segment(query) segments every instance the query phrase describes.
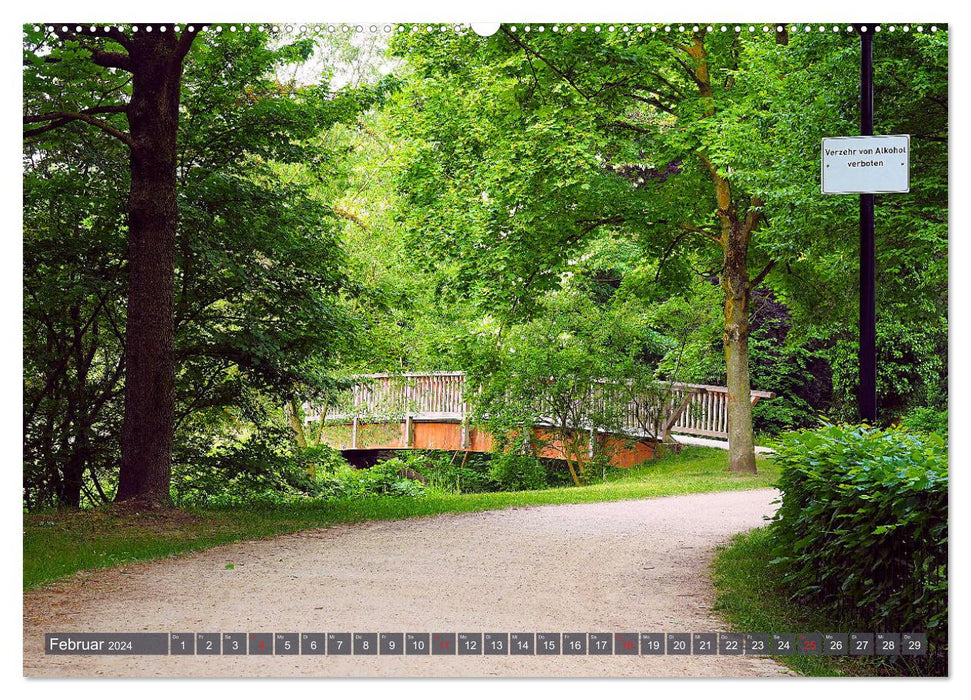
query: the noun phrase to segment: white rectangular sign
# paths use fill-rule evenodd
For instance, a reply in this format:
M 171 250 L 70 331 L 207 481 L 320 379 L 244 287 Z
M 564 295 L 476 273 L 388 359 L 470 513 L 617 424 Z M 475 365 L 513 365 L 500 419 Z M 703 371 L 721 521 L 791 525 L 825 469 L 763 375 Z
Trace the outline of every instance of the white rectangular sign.
M 822 139 L 821 176 L 823 194 L 855 194 L 909 192 L 910 135 L 889 135 L 880 136 L 835 137 Z

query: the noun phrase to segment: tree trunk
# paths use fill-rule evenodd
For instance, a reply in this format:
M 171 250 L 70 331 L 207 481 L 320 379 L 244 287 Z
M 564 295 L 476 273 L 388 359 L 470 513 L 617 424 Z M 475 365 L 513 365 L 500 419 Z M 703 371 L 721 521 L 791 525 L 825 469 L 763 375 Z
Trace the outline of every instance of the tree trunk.
M 725 254 L 721 282 L 725 295 L 723 344 L 726 362 L 729 447 L 729 469 L 734 472 L 756 473 L 752 427 L 748 349 L 749 278 L 747 264 L 748 247 L 751 235 L 761 218 L 758 208 L 762 201 L 753 197 L 752 207 L 743 220 L 739 219 L 731 184 L 719 171 L 711 160 L 699 152 L 699 156 L 711 177 L 717 205 L 717 215 L 721 223 L 720 243 Z M 697 64 L 693 73 L 699 92 L 705 103 L 704 112 L 706 117 L 715 115 L 714 93 L 708 68 L 703 31 L 695 34 L 692 44 L 684 48 Z
M 729 467 L 732 472 L 756 473 L 750 392 L 750 382 L 748 356 L 749 319 L 749 279 L 747 265 L 747 232 L 743 222 L 733 222 L 729 229 L 725 248 L 722 284 L 725 294 L 724 314 L 725 318 L 723 341 L 726 365 L 728 394 L 727 398 L 729 445 Z
M 131 39 L 132 96 L 128 108 L 131 142 L 131 178 L 129 204 L 129 281 L 125 354 L 126 376 L 121 465 L 116 500 L 138 500 L 155 505 L 169 505 L 174 418 L 174 383 L 173 316 L 175 240 L 178 211 L 176 181 L 176 146 L 182 62 L 174 32 L 134 34 Z
M 299 447 L 306 448 L 308 445 L 304 428 L 300 415 L 300 408 L 294 399 L 290 398 L 285 406 L 284 411 L 289 425 L 294 433 L 296 441 Z
M 295 400 L 291 396 L 284 408 L 284 413 L 291 429 L 293 430 L 297 444 L 302 449 L 306 449 L 308 446 L 305 429 L 301 417 L 300 408 Z M 310 460 L 307 466 L 306 473 L 310 478 L 315 480 L 317 473 L 315 461 Z
M 564 455 L 572 480 L 576 486 L 581 486 L 581 482 L 576 468 L 574 466 L 573 462 L 567 454 Z
M 58 496 L 58 508 L 79 509 L 84 472 L 86 468 L 89 446 L 86 431 L 77 436 L 71 453 L 64 468 Z

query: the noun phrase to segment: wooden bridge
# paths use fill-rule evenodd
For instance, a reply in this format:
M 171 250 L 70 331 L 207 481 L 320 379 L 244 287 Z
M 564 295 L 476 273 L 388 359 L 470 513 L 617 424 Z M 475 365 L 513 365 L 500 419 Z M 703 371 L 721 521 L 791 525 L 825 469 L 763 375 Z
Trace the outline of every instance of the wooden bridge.
M 373 450 L 426 449 L 474 452 L 487 452 L 493 449 L 493 435 L 471 423 L 465 374 L 461 372 L 418 373 L 357 375 L 351 390 L 335 405 L 321 407 L 305 406 L 305 419 L 316 424 L 320 440 L 345 452 Z M 676 442 L 678 435 L 727 439 L 728 435 L 728 392 L 727 387 L 679 383 L 658 383 L 662 400 L 643 400 L 637 395 L 622 394 L 611 428 L 587 425 L 571 426 L 568 430 L 587 435 L 589 457 L 599 448 L 609 455 L 615 466 L 627 467 L 651 458 L 659 441 Z M 550 418 L 537 417 L 532 429 L 543 458 L 564 459 L 566 447 L 553 429 Z M 751 391 L 751 403 L 776 396 L 773 392 Z M 609 392 L 601 388 L 595 393 L 602 402 Z

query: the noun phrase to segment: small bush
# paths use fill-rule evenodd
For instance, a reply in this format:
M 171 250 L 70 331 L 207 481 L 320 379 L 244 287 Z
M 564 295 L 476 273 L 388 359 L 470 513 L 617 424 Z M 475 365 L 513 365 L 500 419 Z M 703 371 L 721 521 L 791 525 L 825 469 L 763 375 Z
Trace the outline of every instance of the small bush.
M 291 447 L 280 433 L 267 430 L 255 434 L 248 439 L 213 445 L 207 440 L 200 440 L 195 444 L 181 445 L 174 458 L 171 491 L 173 500 L 177 506 L 234 507 L 248 505 L 271 505 L 287 503 L 305 496 L 312 486 L 303 467 Z
M 817 606 L 864 629 L 890 632 L 927 631 L 931 654 L 926 657 L 902 657 L 901 664 L 913 659 L 922 673 L 946 673 L 947 625 L 947 522 L 948 464 L 942 437 L 912 433 L 902 429 L 877 429 L 846 425 L 786 434 L 775 446 L 783 500 L 771 527 L 777 554 L 772 563 L 781 568 L 783 581 L 795 598 Z
M 410 458 L 408 462 L 411 468 L 425 479 L 429 487 L 437 491 L 456 494 L 494 492 L 500 490 L 500 485 L 491 474 L 489 455 L 483 454 L 452 452 L 415 452 L 407 453 Z
M 303 448 L 296 448 L 293 460 L 296 467 L 303 473 L 308 475 L 332 471 L 338 468 L 348 466 L 348 463 L 339 450 L 325 444 L 318 444 Z
M 910 410 L 901 420 L 901 425 L 909 430 L 919 432 L 940 434 L 946 440 L 948 436 L 948 411 L 929 408 L 920 407 Z
M 547 470 L 541 460 L 529 453 L 523 453 L 518 450 L 513 449 L 506 451 L 497 451 L 492 453 L 490 462 L 491 466 L 490 474 L 502 491 L 517 491 L 543 489 L 548 486 Z
M 340 466 L 328 472 L 318 475 L 314 496 L 324 498 L 358 498 L 379 495 L 408 497 L 421 496 L 426 489 L 420 481 L 404 476 L 408 465 L 399 458 L 393 458 L 366 469 L 355 469 L 349 466 Z

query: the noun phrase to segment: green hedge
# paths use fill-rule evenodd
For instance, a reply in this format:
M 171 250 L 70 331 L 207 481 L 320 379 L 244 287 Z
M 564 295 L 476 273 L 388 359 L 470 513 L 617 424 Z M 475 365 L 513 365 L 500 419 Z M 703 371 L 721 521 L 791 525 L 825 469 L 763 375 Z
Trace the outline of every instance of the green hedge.
M 774 561 L 794 598 L 822 608 L 861 631 L 928 632 L 931 656 L 916 660 L 915 672 L 946 673 L 947 623 L 947 516 L 948 472 L 946 445 L 940 436 L 912 433 L 900 427 L 884 430 L 852 425 L 840 425 L 786 434 L 776 445 L 782 500 L 771 529 L 777 547 Z

